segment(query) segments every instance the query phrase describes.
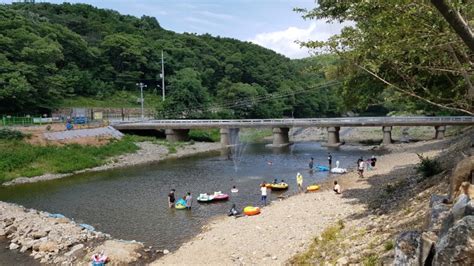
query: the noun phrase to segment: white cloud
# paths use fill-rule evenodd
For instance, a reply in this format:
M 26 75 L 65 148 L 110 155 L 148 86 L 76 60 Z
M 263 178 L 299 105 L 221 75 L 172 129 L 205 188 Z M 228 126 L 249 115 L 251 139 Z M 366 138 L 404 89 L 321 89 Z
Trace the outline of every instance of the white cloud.
M 224 20 L 230 20 L 234 19 L 234 16 L 228 14 L 220 13 L 216 13 L 208 11 L 199 11 L 195 13 L 197 13 L 204 16 L 215 19 Z
M 284 30 L 257 34 L 254 38 L 249 41 L 275 51 L 291 58 L 302 58 L 310 56 L 310 51 L 306 48 L 301 48 L 297 41 L 303 41 L 315 40 L 322 41 L 326 40 L 331 36 L 340 32 L 344 25 L 338 24 L 329 24 L 323 21 L 314 21 L 306 28 L 290 27 Z

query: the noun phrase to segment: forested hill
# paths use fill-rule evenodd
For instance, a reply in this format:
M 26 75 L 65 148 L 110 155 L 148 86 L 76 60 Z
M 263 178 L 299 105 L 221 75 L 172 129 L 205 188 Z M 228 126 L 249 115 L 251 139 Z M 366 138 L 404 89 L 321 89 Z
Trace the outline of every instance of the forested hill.
M 305 71 L 307 65 L 319 65 L 315 60 L 291 60 L 270 50 L 251 43 L 207 35 L 179 34 L 163 29 L 155 18 L 146 16 L 139 18 L 83 4 L 42 4 L 29 4 L 0 5 L 0 113 L 36 113 L 60 106 L 62 100 L 77 96 L 105 99 L 119 91 L 137 91 L 136 83 L 141 81 L 147 84 L 150 91 L 161 83 L 161 50 L 165 55 L 166 81 L 168 97 L 164 104 L 156 107 L 163 117 L 248 117 L 315 116 L 337 114 L 339 104 L 334 92 L 329 88 L 313 88 L 324 81 L 324 74 L 321 70 L 311 73 Z

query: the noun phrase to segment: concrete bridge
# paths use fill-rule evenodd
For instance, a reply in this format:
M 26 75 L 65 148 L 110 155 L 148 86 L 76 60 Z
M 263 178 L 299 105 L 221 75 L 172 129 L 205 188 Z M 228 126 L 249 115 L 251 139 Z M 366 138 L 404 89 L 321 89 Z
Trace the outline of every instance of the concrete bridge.
M 383 144 L 388 144 L 392 143 L 391 131 L 393 126 L 433 126 L 436 131 L 434 138 L 439 139 L 443 139 L 447 125 L 463 125 L 465 126 L 474 125 L 474 117 L 468 116 L 441 116 L 439 117 L 358 117 L 336 118 L 315 118 L 293 119 L 255 119 L 233 120 L 151 120 L 135 122 L 124 122 L 112 124 L 113 127 L 119 130 L 165 130 L 167 140 L 172 141 L 184 141 L 188 139 L 188 134 L 190 129 L 199 129 L 220 128 L 221 139 L 221 143 L 224 147 L 230 145 L 231 134 L 238 134 L 240 128 L 273 128 L 273 143 L 269 146 L 278 147 L 286 146 L 290 144 L 288 132 L 291 127 L 323 127 L 327 128 L 328 136 L 327 146 L 336 147 L 342 144 L 339 137 L 339 132 L 341 127 L 369 127 L 380 126 L 383 134 Z

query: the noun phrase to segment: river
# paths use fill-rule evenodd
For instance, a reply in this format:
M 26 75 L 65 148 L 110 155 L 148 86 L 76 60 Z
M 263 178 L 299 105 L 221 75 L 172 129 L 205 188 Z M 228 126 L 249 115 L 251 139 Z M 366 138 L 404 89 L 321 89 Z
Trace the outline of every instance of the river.
M 328 172 L 308 172 L 308 164 L 310 157 L 314 157 L 316 164 L 327 165 L 327 149 L 316 142 L 296 143 L 289 149 L 275 150 L 266 148 L 264 144 L 250 144 L 240 147 L 243 151 L 236 171 L 233 160 L 223 160 L 219 153 L 213 153 L 134 167 L 78 175 L 62 179 L 0 188 L 0 200 L 20 204 L 26 207 L 62 214 L 80 223 L 90 224 L 100 231 L 111 234 L 115 238 L 140 241 L 155 248 L 174 250 L 187 240 L 198 234 L 209 219 L 227 213 L 233 202 L 241 209 L 248 205 L 260 205 L 260 194 L 259 185 L 262 181 L 271 182 L 274 178 L 283 179 L 291 185 L 287 192 L 270 193 L 269 198 L 273 200 L 282 193 L 289 195 L 296 193 L 295 176 L 298 171 L 304 175 L 304 185 L 318 183 L 327 178 Z M 199 204 L 194 200 L 192 211 L 169 209 L 167 205 L 167 194 L 171 188 L 175 188 L 178 196 L 184 196 L 187 191 L 191 192 L 195 200 L 199 193 L 221 191 L 231 196 L 230 201 L 207 204 Z M 354 167 L 358 157 L 362 156 L 366 158 L 373 153 L 351 145 L 331 152 L 334 161 L 339 160 L 342 167 Z M 239 189 L 239 193 L 229 193 L 233 184 Z

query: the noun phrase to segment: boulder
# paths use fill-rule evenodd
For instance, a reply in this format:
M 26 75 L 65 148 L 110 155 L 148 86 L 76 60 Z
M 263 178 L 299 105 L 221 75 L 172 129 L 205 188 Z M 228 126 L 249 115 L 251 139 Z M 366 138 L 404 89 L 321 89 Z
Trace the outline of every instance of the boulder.
M 423 232 L 421 236 L 421 249 L 420 260 L 422 265 L 431 265 L 435 252 L 435 244 L 437 240 L 437 235 L 433 232 Z
M 90 258 L 95 254 L 103 251 L 106 256 L 110 259 L 109 265 L 125 265 L 133 263 L 137 261 L 141 256 L 140 251 L 143 251 L 144 247 L 143 244 L 136 242 L 132 242 L 113 240 L 107 240 L 101 245 L 97 247 L 90 253 L 88 253 L 84 259 L 84 261 L 90 261 Z
M 12 243 L 9 245 L 9 249 L 11 250 L 15 250 L 19 248 L 19 245 L 14 243 Z
M 421 252 L 421 233 L 417 231 L 408 231 L 399 235 L 397 239 L 396 238 L 394 265 L 418 265 L 420 260 L 419 260 Z
M 336 263 L 336 265 L 341 266 L 349 265 L 349 259 L 346 257 L 342 257 L 338 259 Z
M 452 228 L 450 228 L 446 235 L 441 238 L 436 245 L 436 253 L 434 258 L 433 265 L 474 265 L 474 216 L 466 216 L 454 224 Z
M 43 230 L 39 231 L 36 231 L 31 233 L 31 237 L 34 239 L 39 239 L 48 235 L 48 232 L 47 232 Z
M 471 156 L 464 159 L 458 163 L 450 179 L 450 197 L 451 199 L 455 199 L 457 197 L 461 183 L 466 181 L 470 183 L 471 176 L 474 169 L 474 156 Z M 473 199 L 474 195 L 470 195 Z M 471 188 L 471 192 L 473 192 L 472 190 Z
M 430 210 L 428 220 L 429 220 L 427 228 L 428 231 L 432 231 L 438 233 L 441 229 L 443 222 L 448 216 L 450 212 L 450 206 L 442 202 L 448 199 L 448 197 L 446 196 L 437 195 L 433 195 L 430 199 Z
M 63 255 L 66 257 L 78 257 L 84 250 L 84 245 L 82 244 L 78 244 L 74 246 L 68 252 Z
M 58 245 L 56 242 L 52 241 L 45 241 L 47 242 L 43 242 L 39 245 L 38 250 L 41 252 L 53 252 L 59 250 Z

